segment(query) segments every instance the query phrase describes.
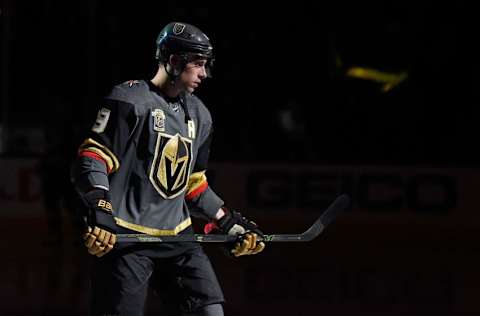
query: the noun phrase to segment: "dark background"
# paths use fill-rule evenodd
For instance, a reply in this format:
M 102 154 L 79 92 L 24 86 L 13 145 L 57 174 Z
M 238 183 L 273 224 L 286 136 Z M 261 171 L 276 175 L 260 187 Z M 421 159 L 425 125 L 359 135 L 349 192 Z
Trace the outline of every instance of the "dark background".
M 270 161 L 365 162 L 404 164 L 477 164 L 476 142 L 478 49 L 475 44 L 477 25 L 473 10 L 461 2 L 438 3 L 431 1 L 354 4 L 347 1 L 324 3 L 297 2 L 267 6 L 251 1 L 207 5 L 170 1 L 112 1 L 36 2 L 3 0 L 1 17 L 2 97 L 3 148 L 7 155 L 31 151 L 31 140 L 20 137 L 21 129 L 44 129 L 43 138 L 48 143 L 77 132 L 90 123 L 102 96 L 115 84 L 132 79 L 150 79 L 155 72 L 154 41 L 163 25 L 174 20 L 192 22 L 210 36 L 215 47 L 216 63 L 214 78 L 199 89 L 197 93 L 211 109 L 217 131 L 212 159 L 226 161 L 266 160 Z M 350 66 L 361 66 L 394 73 L 408 71 L 408 79 L 389 92 L 381 93 L 380 84 L 366 80 L 348 78 L 343 74 Z M 280 113 L 290 113 L 295 123 L 291 129 L 281 128 Z M 342 66 L 334 65 L 339 58 Z
M 210 109 L 216 127 L 211 156 L 212 163 L 232 162 L 245 165 L 280 163 L 305 166 L 346 165 L 350 166 L 381 165 L 394 173 L 395 167 L 478 168 L 478 73 L 480 69 L 477 13 L 467 2 L 405 1 L 382 2 L 318 1 L 263 4 L 258 1 L 233 1 L 218 3 L 174 1 L 26 1 L 0 0 L 0 96 L 1 156 L 7 159 L 38 158 L 45 190 L 63 182 L 68 187 L 68 165 L 84 135 L 93 122 L 102 97 L 113 85 L 132 79 L 150 79 L 155 73 L 155 39 L 162 27 L 170 21 L 183 21 L 196 25 L 212 39 L 216 59 L 213 79 L 205 82 L 196 92 Z M 392 232 L 404 232 L 395 216 L 387 213 L 389 225 L 373 230 L 370 236 L 381 233 L 398 242 L 398 257 L 386 258 L 348 234 L 348 229 L 364 232 L 354 221 L 337 229 L 342 233 L 318 243 L 334 256 L 328 259 L 318 256 L 310 263 L 309 246 L 274 248 L 262 258 L 243 260 L 239 265 L 225 259 L 215 249 L 211 252 L 230 300 L 227 306 L 230 315 L 249 313 L 248 302 L 257 309 L 249 315 L 321 315 L 317 308 L 324 308 L 334 315 L 399 315 L 423 315 L 433 310 L 440 315 L 460 315 L 458 293 L 476 293 L 459 287 L 452 271 L 456 244 L 452 241 L 445 250 L 432 238 L 417 243 L 413 237 L 405 244 Z M 54 276 L 57 268 L 75 272 L 68 280 L 49 278 L 49 289 L 74 288 L 70 306 L 56 307 L 55 290 L 45 304 L 32 300 L 28 314 L 80 314 L 84 311 L 86 287 L 83 272 L 74 267 L 89 260 L 77 252 L 72 257 L 64 247 L 57 261 L 58 248 L 37 248 L 32 252 L 11 251 L 13 242 L 2 246 L 15 265 L 19 262 L 20 275 L 46 269 Z M 347 70 L 355 65 L 390 73 L 408 72 L 408 78 L 390 91 L 384 92 L 380 83 L 346 76 Z M 456 254 L 472 271 L 471 258 L 478 259 L 475 234 L 470 231 L 457 238 L 463 242 L 462 252 Z M 348 244 L 358 258 L 368 255 L 386 265 L 385 269 L 351 265 L 352 258 L 337 248 Z M 15 231 L 17 225 L 36 226 L 30 222 L 15 219 L 3 221 L 2 226 Z M 438 218 L 418 219 L 427 228 L 436 227 Z M 423 236 L 422 225 L 416 225 L 412 236 Z M 23 315 L 20 308 L 7 310 L 9 315 Z M 333 273 L 315 269 L 317 261 Z M 345 302 L 349 303 L 345 310 L 334 311 Z M 375 226 L 368 215 L 363 224 Z M 382 280 L 385 286 L 370 282 L 375 278 Z M 323 297 L 322 304 L 315 303 L 316 294 Z M 308 278 L 320 286 L 312 290 Z M 45 225 L 38 230 L 47 235 Z M 266 270 L 272 272 L 256 279 Z M 285 284 L 276 276 L 285 276 Z M 21 307 L 22 297 L 15 297 Z M 303 268 L 295 271 L 296 263 Z

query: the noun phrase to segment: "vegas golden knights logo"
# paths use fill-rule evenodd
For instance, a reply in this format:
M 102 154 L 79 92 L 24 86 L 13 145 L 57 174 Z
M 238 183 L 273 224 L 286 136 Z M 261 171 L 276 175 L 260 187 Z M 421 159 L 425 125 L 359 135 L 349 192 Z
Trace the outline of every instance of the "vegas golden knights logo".
M 173 32 L 176 36 L 177 35 L 181 34 L 184 30 L 186 25 L 184 24 L 179 23 L 175 23 L 173 27 Z
M 162 133 L 158 133 L 154 159 L 152 165 L 150 173 L 150 181 L 161 196 L 167 199 L 171 199 L 181 194 L 187 186 L 190 172 L 191 157 L 192 145 L 190 140 L 177 134 L 174 136 Z

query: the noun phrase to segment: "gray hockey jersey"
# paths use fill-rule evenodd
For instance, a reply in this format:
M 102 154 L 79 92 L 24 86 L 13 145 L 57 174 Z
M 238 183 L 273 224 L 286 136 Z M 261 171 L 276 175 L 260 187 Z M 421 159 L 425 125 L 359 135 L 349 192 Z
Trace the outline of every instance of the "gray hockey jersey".
M 112 198 L 113 212 L 117 225 L 132 230 L 152 235 L 176 235 L 191 225 L 189 208 L 199 211 L 208 218 L 213 218 L 223 202 L 207 184 L 206 172 L 212 134 L 212 118 L 207 108 L 195 95 L 185 94 L 174 100 L 167 99 L 150 81 L 127 81 L 115 87 L 101 105 L 89 136 L 79 148 L 79 158 L 74 167 L 74 182 L 79 192 L 84 193 L 95 187 L 109 190 Z

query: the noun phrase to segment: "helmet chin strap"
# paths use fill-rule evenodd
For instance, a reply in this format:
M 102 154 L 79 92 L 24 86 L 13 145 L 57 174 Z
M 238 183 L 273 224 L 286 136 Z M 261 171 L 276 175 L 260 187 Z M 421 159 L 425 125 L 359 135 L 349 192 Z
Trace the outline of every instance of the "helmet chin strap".
M 180 73 L 175 71 L 175 69 L 169 65 L 170 64 L 164 63 L 163 65 L 169 79 L 170 84 L 173 85 L 175 84 L 175 80 L 176 80 Z M 170 70 L 173 68 L 173 69 L 172 73 Z
M 170 64 L 166 62 L 165 64 L 164 62 L 164 68 L 167 74 L 170 79 L 170 82 L 173 86 L 175 82 L 175 81 L 180 75 L 182 73 L 186 66 L 186 62 L 184 61 L 182 62 L 181 63 L 181 69 L 176 68 Z

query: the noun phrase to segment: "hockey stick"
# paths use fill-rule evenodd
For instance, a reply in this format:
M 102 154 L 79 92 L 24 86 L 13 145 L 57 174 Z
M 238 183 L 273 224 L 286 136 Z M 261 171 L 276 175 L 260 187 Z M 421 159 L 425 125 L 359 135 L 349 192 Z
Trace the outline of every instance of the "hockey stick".
M 303 242 L 310 241 L 317 237 L 325 228 L 328 225 L 350 204 L 350 198 L 345 193 L 336 198 L 332 204 L 327 209 L 313 224 L 308 230 L 300 234 L 279 234 L 265 235 L 262 237 L 258 237 L 257 241 L 272 242 Z M 117 242 L 124 243 L 152 242 L 156 243 L 171 242 L 185 242 L 220 243 L 233 242 L 237 240 L 238 236 L 222 234 L 198 234 L 166 236 L 152 236 L 144 234 L 117 234 Z

